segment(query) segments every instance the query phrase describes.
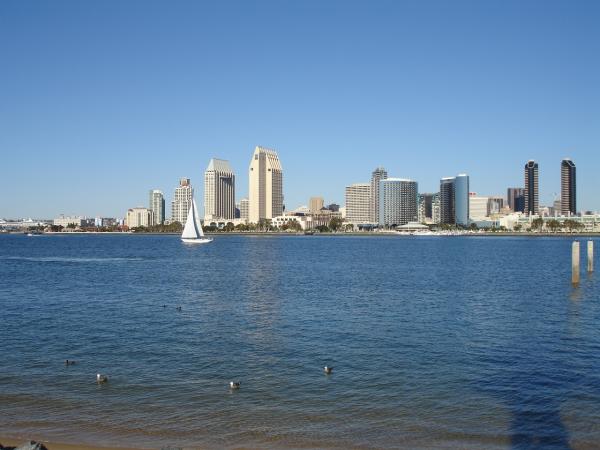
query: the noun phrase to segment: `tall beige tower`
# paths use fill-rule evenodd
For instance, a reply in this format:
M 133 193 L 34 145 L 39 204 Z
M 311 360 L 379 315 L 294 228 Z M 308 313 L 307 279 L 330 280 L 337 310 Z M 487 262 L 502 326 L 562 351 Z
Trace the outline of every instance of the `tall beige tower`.
M 262 219 L 271 219 L 283 214 L 283 176 L 281 164 L 276 151 L 257 146 L 252 157 L 249 169 L 249 222 L 253 223 L 257 223 Z

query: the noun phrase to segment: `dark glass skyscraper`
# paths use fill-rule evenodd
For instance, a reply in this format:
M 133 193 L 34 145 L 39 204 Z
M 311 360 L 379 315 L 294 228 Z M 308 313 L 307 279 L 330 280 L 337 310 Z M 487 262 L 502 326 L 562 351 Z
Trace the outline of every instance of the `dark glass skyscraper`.
M 574 215 L 577 213 L 576 200 L 576 168 L 574 163 L 569 159 L 563 159 L 561 163 L 561 214 L 566 216 L 569 215 Z
M 539 195 L 538 172 L 538 163 L 530 159 L 526 164 L 524 169 L 525 175 L 525 184 L 524 193 L 525 201 L 524 210 L 525 214 L 537 215 L 539 212 Z
M 454 224 L 455 222 L 454 186 L 455 177 L 449 177 L 447 178 L 442 178 L 440 182 L 440 224 Z

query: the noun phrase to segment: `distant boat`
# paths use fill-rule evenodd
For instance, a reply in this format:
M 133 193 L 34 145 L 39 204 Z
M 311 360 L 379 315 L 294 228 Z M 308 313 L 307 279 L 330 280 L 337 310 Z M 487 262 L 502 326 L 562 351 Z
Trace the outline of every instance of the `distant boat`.
M 200 221 L 198 217 L 197 209 L 194 198 L 192 201 L 187 217 L 186 223 L 181 236 L 181 240 L 185 243 L 196 244 L 202 244 L 209 243 L 213 239 L 205 238 Z

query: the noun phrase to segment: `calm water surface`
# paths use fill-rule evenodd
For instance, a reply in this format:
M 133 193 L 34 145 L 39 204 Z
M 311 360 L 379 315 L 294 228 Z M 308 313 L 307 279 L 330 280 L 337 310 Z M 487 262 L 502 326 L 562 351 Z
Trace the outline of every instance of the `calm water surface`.
M 0 343 L 0 436 L 37 437 L 55 441 L 129 446 L 339 448 L 593 448 L 600 444 L 600 291 L 598 279 L 584 274 L 579 289 L 570 285 L 570 240 L 565 238 L 462 238 L 217 236 L 212 244 L 199 247 L 184 246 L 176 236 L 34 236 L 0 236 L 0 304 L 2 332 Z M 110 383 L 100 386 L 94 381 L 97 372 L 110 374 Z M 242 380 L 242 389 L 230 392 L 229 380 Z M 332 376 L 322 373 L 325 364 L 336 367 Z M 76 366 L 64 367 L 65 358 L 78 360 Z

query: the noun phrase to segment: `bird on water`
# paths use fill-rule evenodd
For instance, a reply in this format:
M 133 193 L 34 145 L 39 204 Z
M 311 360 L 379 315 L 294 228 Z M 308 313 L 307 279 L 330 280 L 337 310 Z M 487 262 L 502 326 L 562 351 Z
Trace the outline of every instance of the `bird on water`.
M 100 383 L 104 383 L 108 382 L 108 376 L 103 374 L 99 374 L 98 372 L 97 377 L 97 382 Z
M 327 374 L 331 374 L 333 370 L 333 367 L 325 366 L 324 368 L 324 372 Z
M 237 381 L 239 382 L 230 381 L 229 385 L 230 387 L 230 389 L 239 389 L 241 385 L 241 382 Z
M 65 361 L 65 365 L 67 366 L 74 365 L 76 362 L 74 360 L 70 360 L 66 359 Z

